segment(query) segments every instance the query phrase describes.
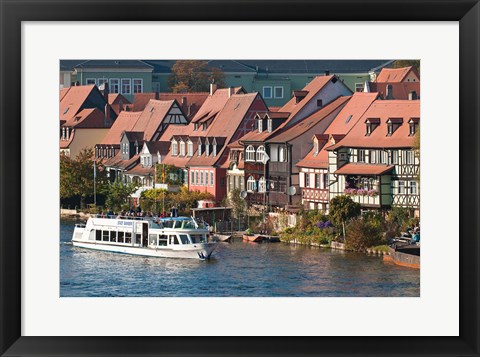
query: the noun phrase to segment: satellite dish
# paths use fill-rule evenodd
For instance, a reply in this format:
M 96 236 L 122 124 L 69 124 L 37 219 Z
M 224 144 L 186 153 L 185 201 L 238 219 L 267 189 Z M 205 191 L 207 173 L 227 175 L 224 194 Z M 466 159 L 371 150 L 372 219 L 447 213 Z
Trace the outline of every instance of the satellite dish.
M 247 192 L 245 191 L 241 191 L 240 194 L 240 198 L 245 199 L 247 196 Z
M 296 194 L 296 187 L 294 186 L 290 186 L 287 191 L 288 195 L 291 195 L 292 196 Z

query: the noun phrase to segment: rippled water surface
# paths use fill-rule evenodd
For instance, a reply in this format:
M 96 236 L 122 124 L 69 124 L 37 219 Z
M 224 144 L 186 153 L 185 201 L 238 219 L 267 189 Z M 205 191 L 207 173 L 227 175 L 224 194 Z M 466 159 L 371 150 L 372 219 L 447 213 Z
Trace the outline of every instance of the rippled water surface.
M 60 239 L 60 296 L 167 296 L 174 297 L 197 296 L 248 296 L 252 297 L 289 296 L 341 297 L 346 296 L 420 296 L 420 271 L 383 262 L 382 258 L 378 257 L 332 250 L 289 245 L 282 243 L 248 243 L 238 240 L 230 244 L 221 242 L 210 262 L 188 259 L 147 258 L 90 250 L 74 247 L 70 243 L 75 222 L 62 219 Z

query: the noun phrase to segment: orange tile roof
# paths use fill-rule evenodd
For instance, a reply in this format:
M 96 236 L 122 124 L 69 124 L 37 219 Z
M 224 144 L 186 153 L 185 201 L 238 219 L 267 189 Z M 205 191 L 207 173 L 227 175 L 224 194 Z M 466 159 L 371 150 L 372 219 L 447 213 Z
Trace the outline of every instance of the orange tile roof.
M 117 116 L 118 116 L 121 111 L 126 107 L 131 104 L 122 94 L 118 93 L 109 93 L 108 98 L 108 102 L 110 106 Z
M 124 131 L 132 131 L 135 124 L 140 116 L 142 112 L 132 112 L 122 111 L 117 118 L 108 132 L 100 144 L 105 145 L 119 145 L 120 143 L 121 136 Z
M 377 77 L 376 82 L 382 82 L 389 83 L 402 82 L 411 71 L 415 71 L 414 72 L 418 78 L 420 78 L 419 74 L 415 68 L 411 66 L 407 67 L 399 68 L 383 68 Z
M 229 94 L 230 88 L 223 88 L 221 89 L 217 89 L 213 94 L 208 96 L 201 107 L 192 119 L 192 122 L 194 122 L 205 116 L 215 112 L 218 112 L 223 109 L 229 98 Z M 237 87 L 239 88 L 234 88 L 234 94 L 242 93 L 243 89 L 242 87 Z
M 60 101 L 60 120 L 67 120 L 75 116 L 79 111 L 81 107 L 87 99 L 90 94 L 95 87 L 95 85 L 87 85 L 85 86 L 74 86 L 69 88 Z
M 128 169 L 127 174 L 141 175 L 144 176 L 150 175 L 153 177 L 155 174 L 155 167 L 145 167 L 141 165 L 141 164 L 137 162 L 136 165 Z
M 144 109 L 148 103 L 149 99 L 168 100 L 177 100 L 180 106 L 189 119 L 195 116 L 195 115 L 207 98 L 209 94 L 208 92 L 194 92 L 192 93 L 138 93 L 134 95 L 134 99 L 133 108 L 134 111 L 140 111 Z M 184 103 L 184 97 L 186 101 L 186 106 Z
M 369 108 L 345 137 L 337 144 L 327 148 L 327 150 L 331 150 L 341 147 L 378 148 L 404 148 L 413 147 L 414 137 L 409 135 L 410 129 L 408 122 L 411 118 L 420 118 L 420 100 L 413 101 L 405 100 L 376 100 Z M 387 136 L 387 120 L 390 118 L 402 118 L 403 122 L 393 133 L 391 136 Z M 369 136 L 366 136 L 366 126 L 365 121 L 370 118 L 376 118 L 380 119 L 380 123 Z
M 370 92 L 378 92 L 382 98 L 386 98 L 386 86 L 391 84 L 392 88 L 392 95 L 393 99 L 402 100 L 408 100 L 410 91 L 415 91 L 419 99 L 420 97 L 420 82 L 403 82 L 397 83 L 375 82 L 369 82 Z
M 289 121 L 291 121 L 306 104 L 334 77 L 335 76 L 331 75 L 329 76 L 317 76 L 309 83 L 303 88 L 302 92 L 308 92 L 302 100 L 298 103 L 296 103 L 296 98 L 292 97 L 284 106 L 279 109 L 280 112 L 289 112 L 290 116 Z
M 59 100 L 61 101 L 64 96 L 66 95 L 70 88 L 71 87 L 66 87 L 68 88 L 64 88 L 60 89 L 59 95 L 60 94 Z
M 82 109 L 78 114 L 71 118 L 65 121 L 65 123 L 61 126 L 65 127 L 84 128 L 110 128 L 113 123 L 105 121 L 105 114 L 96 108 Z
M 393 169 L 395 165 L 369 164 L 347 163 L 339 169 L 334 172 L 334 174 L 338 174 L 347 175 L 351 174 L 368 175 L 381 175 Z
M 164 101 L 154 100 L 150 100 L 146 107 L 141 113 L 132 130 L 133 131 L 144 132 L 144 141 L 151 141 L 154 135 L 167 114 L 173 105 L 175 101 L 174 100 Z
M 292 126 L 275 132 L 271 137 L 266 140 L 268 142 L 286 142 L 290 141 L 306 132 L 319 123 L 333 112 L 340 107 L 344 105 L 350 100 L 351 96 L 344 96 L 336 99 L 309 116 Z

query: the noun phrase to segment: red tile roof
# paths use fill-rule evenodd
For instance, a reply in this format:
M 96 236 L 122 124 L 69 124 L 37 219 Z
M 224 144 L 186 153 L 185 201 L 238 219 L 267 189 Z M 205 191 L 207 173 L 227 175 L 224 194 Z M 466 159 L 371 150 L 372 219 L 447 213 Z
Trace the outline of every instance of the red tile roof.
M 397 68 L 383 68 L 377 77 L 376 82 L 382 82 L 389 83 L 402 82 L 412 70 L 419 79 L 420 77 L 418 71 L 414 67 L 410 66 L 409 67 Z
M 392 88 L 391 94 L 393 99 L 401 100 L 405 100 L 409 99 L 409 94 L 411 91 L 415 91 L 419 99 L 420 97 L 420 82 L 409 82 L 391 83 L 381 82 L 383 83 L 377 82 L 369 82 L 370 92 L 378 92 L 382 98 L 386 98 L 386 86 L 391 84 Z
M 376 100 L 369 108 L 345 137 L 345 138 L 335 145 L 327 148 L 327 150 L 332 150 L 339 147 L 381 148 L 407 148 L 413 146 L 414 137 L 409 135 L 410 133 L 408 121 L 412 118 L 420 118 L 420 101 L 396 100 Z M 387 120 L 390 118 L 403 118 L 403 123 L 395 130 L 391 136 L 387 136 Z M 376 118 L 380 119 L 380 123 L 372 132 L 369 136 L 366 136 L 366 120 Z
M 129 169 L 139 162 L 139 155 L 134 155 L 131 159 L 127 160 L 122 160 L 121 158 L 122 154 L 119 152 L 112 158 L 107 159 L 104 163 L 105 166 L 118 168 L 120 169 L 127 170 Z
M 130 104 L 131 104 L 122 94 L 118 93 L 109 93 L 108 98 L 108 102 L 111 107 L 116 114 L 118 115 L 124 108 Z
M 70 88 L 71 87 L 65 88 L 60 89 L 59 95 L 60 94 L 59 100 L 61 101 L 63 97 L 67 94 Z
M 335 76 L 331 75 L 329 76 L 318 76 L 314 78 L 311 82 L 307 84 L 303 90 L 298 92 L 308 92 L 302 100 L 298 103 L 296 103 L 296 98 L 292 97 L 279 111 L 284 112 L 290 112 L 290 117 L 289 121 L 291 121 L 306 104 L 334 77 Z
M 195 92 L 193 93 L 138 93 L 134 95 L 134 99 L 133 108 L 134 111 L 140 111 L 144 109 L 148 103 L 149 99 L 165 100 L 177 100 L 177 101 L 187 117 L 190 119 L 194 117 L 197 112 L 203 104 L 207 98 L 209 94 L 208 92 Z
M 65 121 L 65 123 L 61 126 L 65 127 L 84 128 L 110 128 L 113 123 L 105 121 L 105 114 L 96 108 L 92 109 L 85 109 L 81 110 L 78 114 L 71 118 Z
M 366 175 L 381 175 L 392 170 L 394 167 L 394 165 L 385 165 L 377 164 L 379 165 L 369 164 L 347 163 L 339 169 L 334 172 L 334 174 L 338 174 L 347 175 L 351 174 Z
M 106 135 L 100 144 L 107 145 L 119 145 L 121 136 L 124 131 L 132 131 L 135 124 L 140 116 L 142 112 L 132 112 L 122 111 L 119 115 Z
M 132 130 L 133 131 L 144 132 L 144 141 L 151 141 L 154 135 L 157 131 L 163 121 L 173 105 L 175 101 L 174 100 L 164 101 L 154 100 L 150 100 L 146 107 L 141 113 Z
M 96 85 L 88 85 L 86 86 L 75 86 L 68 88 L 68 90 L 63 96 L 60 101 L 60 120 L 67 120 L 75 116 L 79 111 L 81 107 L 87 99 L 90 94 L 94 89 Z
M 277 131 L 271 137 L 266 140 L 268 142 L 288 142 L 303 134 L 314 127 L 333 112 L 347 103 L 351 97 L 349 96 L 344 96 L 336 99 L 309 116 L 292 126 L 288 128 Z

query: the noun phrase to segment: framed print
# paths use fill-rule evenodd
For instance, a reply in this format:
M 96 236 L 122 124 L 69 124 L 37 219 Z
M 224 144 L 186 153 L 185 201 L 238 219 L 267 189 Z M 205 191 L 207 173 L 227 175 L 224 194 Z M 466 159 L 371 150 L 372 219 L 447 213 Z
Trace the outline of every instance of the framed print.
M 18 2 L 1 0 L 1 194 L 1 312 L 0 349 L 2 356 L 45 355 L 323 355 L 425 355 L 478 356 L 478 204 L 479 36 L 480 6 L 477 1 L 355 2 L 308 1 L 272 3 L 268 1 L 192 2 Z M 83 187 L 74 176 L 89 177 Z M 420 258 L 420 224 L 424 251 Z M 91 147 L 88 155 L 79 142 Z

